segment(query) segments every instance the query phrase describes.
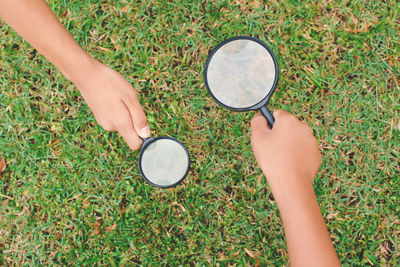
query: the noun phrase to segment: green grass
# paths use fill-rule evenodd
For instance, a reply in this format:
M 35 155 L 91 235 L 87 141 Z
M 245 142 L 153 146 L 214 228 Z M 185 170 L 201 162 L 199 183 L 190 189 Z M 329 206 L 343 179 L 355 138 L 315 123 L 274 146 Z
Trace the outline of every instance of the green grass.
M 7 159 L 7 169 L 0 181 L 0 265 L 24 264 L 47 265 L 126 265 L 191 264 L 281 265 L 289 263 L 284 234 L 276 205 L 251 150 L 249 123 L 254 113 L 234 113 L 217 106 L 207 94 L 202 78 L 202 73 L 208 52 L 220 41 L 236 35 L 249 35 L 265 41 L 275 52 L 281 69 L 279 84 L 270 105 L 271 109 L 285 108 L 309 124 L 320 142 L 324 162 L 314 183 L 318 200 L 341 262 L 346 266 L 382 265 L 393 266 L 400 264 L 400 84 L 400 17 L 398 1 L 290 1 L 272 1 L 266 5 L 259 1 L 144 1 L 140 3 L 101 1 L 51 1 L 50 6 L 78 42 L 89 52 L 124 75 L 137 90 L 144 106 L 154 135 L 170 135 L 186 143 L 192 158 L 192 170 L 183 184 L 171 190 L 156 189 L 144 183 L 138 171 L 137 160 L 138 152 L 130 152 L 119 135 L 106 132 L 98 125 L 76 88 L 54 67 L 4 23 L 0 24 L 0 155 Z

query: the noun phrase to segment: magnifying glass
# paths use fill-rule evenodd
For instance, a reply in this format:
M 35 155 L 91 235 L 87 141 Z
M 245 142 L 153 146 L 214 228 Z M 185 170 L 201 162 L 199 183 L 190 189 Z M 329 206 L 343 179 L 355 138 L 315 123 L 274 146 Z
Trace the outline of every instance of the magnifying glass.
M 139 158 L 139 170 L 144 179 L 150 184 L 157 187 L 164 188 L 172 187 L 180 183 L 186 176 L 190 167 L 190 159 L 188 151 L 184 145 L 178 140 L 168 136 L 161 136 L 161 137 L 142 139 L 143 143 Z
M 217 103 L 230 110 L 239 111 L 260 110 L 266 119 L 272 129 L 275 120 L 272 114 L 267 107 L 269 100 L 275 89 L 278 80 L 279 72 L 277 61 L 272 51 L 268 46 L 258 39 L 246 36 L 237 36 L 224 41 L 217 46 L 210 54 L 207 59 L 204 74 L 205 85 L 209 93 Z

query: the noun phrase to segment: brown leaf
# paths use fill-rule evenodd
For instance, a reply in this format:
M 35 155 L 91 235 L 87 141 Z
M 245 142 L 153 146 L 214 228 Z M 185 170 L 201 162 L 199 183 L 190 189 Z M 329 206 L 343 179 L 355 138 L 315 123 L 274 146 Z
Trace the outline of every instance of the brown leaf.
M 94 230 L 93 234 L 95 235 L 99 235 L 101 233 L 102 221 L 103 220 L 96 220 L 96 222 L 91 226 L 95 229 Z
M 329 220 L 333 218 L 337 217 L 338 213 L 329 213 L 326 217 L 327 220 Z
M 130 5 L 127 5 L 123 7 L 122 6 L 121 11 L 124 15 L 125 14 L 129 11 L 130 7 Z
M 0 158 L 0 175 L 5 171 L 6 167 L 6 163 L 4 159 L 5 158 Z
M 105 230 L 109 232 L 115 229 L 116 228 L 116 224 L 114 224 L 110 226 L 105 228 Z
M 254 1 L 253 1 L 249 3 L 253 8 L 259 8 L 261 5 L 260 1 L 256 1 L 258 0 Z
M 244 249 L 248 255 L 256 261 L 256 265 L 254 266 L 260 266 L 260 265 L 258 258 L 254 255 L 254 251 L 253 253 L 252 251 L 245 248 Z

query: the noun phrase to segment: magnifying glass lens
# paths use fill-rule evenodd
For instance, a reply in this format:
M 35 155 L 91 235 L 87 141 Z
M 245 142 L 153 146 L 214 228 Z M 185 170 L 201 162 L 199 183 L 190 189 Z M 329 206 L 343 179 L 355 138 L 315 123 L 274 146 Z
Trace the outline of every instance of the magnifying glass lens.
M 206 72 L 207 81 L 209 90 L 216 99 L 221 103 L 231 108 L 248 108 L 261 102 L 270 92 L 273 89 L 277 71 L 274 60 L 269 51 L 262 45 L 254 40 L 246 39 L 236 39 L 228 42 L 220 46 L 210 57 Z
M 190 164 L 189 155 L 185 147 L 181 143 L 174 139 L 170 138 L 160 138 L 153 141 L 143 149 L 139 162 L 141 171 L 146 180 L 147 180 L 152 184 L 161 187 L 170 187 L 180 182 L 186 175 Z

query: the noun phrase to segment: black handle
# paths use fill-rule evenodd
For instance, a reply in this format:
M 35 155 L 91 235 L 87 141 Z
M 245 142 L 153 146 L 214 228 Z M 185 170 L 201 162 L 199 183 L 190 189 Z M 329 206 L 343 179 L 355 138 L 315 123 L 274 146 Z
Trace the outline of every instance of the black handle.
M 261 112 L 266 119 L 270 128 L 272 129 L 275 121 L 275 119 L 271 112 L 269 110 L 266 105 L 264 107 L 263 105 L 260 109 Z
M 142 148 L 146 146 L 149 142 L 153 141 L 154 138 L 150 137 L 146 138 L 143 138 L 139 136 L 139 138 L 143 141 Z

